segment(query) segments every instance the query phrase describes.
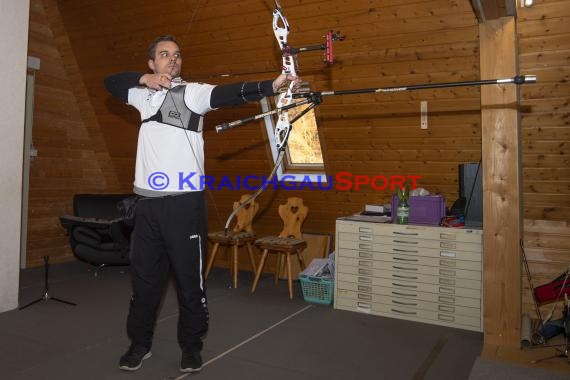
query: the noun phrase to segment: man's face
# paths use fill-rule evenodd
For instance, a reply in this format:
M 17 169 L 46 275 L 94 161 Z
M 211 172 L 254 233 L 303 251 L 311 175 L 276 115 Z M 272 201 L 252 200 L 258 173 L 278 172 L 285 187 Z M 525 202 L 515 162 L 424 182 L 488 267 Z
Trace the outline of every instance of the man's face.
M 162 41 L 157 44 L 155 54 L 154 60 L 149 60 L 148 63 L 149 68 L 156 74 L 169 74 L 174 78 L 180 76 L 182 62 L 181 55 L 178 45 L 171 41 Z

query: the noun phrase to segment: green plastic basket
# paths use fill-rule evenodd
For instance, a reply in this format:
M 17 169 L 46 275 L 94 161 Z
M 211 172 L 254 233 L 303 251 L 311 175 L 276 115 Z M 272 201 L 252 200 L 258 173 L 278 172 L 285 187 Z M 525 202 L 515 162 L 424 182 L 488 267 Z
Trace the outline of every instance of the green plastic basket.
M 334 286 L 334 279 L 329 278 L 309 276 L 301 274 L 299 277 L 304 298 L 306 302 L 309 302 L 327 305 L 331 304 L 333 300 Z

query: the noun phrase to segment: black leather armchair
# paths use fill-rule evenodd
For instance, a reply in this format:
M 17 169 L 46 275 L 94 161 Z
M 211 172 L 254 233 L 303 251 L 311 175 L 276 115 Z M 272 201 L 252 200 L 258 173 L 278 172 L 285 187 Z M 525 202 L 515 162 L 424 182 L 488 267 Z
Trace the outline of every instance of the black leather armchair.
M 73 215 L 65 215 L 60 217 L 61 224 L 67 231 L 73 253 L 79 259 L 97 267 L 95 273 L 96 277 L 100 269 L 106 266 L 123 265 L 130 265 L 130 238 L 132 227 L 125 223 L 119 210 L 119 203 L 125 199 L 131 197 L 133 194 L 75 194 L 73 201 Z

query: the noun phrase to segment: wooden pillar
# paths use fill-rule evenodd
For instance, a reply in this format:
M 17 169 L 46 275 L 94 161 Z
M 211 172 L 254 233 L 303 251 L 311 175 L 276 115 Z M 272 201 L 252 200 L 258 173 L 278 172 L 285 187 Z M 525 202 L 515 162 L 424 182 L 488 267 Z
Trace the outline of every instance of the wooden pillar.
M 495 85 L 481 87 L 482 141 L 482 147 L 484 214 L 483 218 L 484 234 L 483 248 L 484 252 L 484 339 L 486 345 L 505 347 L 520 347 L 521 301 L 521 259 L 519 243 L 522 232 L 522 208 L 520 143 L 521 139 L 518 108 L 519 93 L 517 85 Z M 481 79 L 489 79 L 511 77 L 518 73 L 518 61 L 516 31 L 516 24 L 513 17 L 503 17 L 480 24 L 480 63 Z

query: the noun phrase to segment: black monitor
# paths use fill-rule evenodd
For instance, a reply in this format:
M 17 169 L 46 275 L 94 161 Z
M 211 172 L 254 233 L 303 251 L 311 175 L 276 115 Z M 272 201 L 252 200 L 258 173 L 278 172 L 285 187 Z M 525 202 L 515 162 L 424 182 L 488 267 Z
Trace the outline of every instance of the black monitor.
M 464 212 L 465 218 L 465 227 L 483 227 L 483 202 L 482 169 L 481 162 L 478 163 L 465 163 L 459 165 L 459 196 L 465 198 L 465 208 Z

